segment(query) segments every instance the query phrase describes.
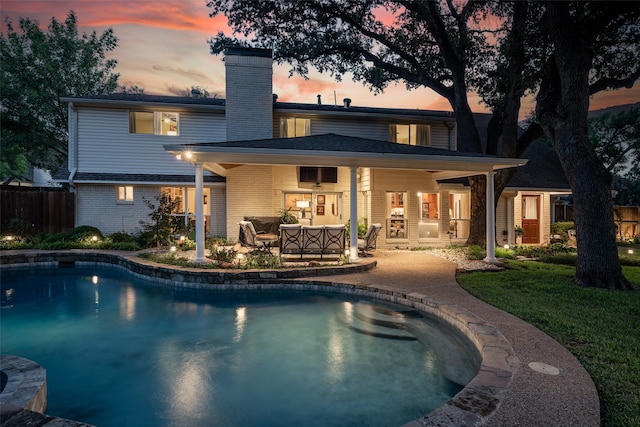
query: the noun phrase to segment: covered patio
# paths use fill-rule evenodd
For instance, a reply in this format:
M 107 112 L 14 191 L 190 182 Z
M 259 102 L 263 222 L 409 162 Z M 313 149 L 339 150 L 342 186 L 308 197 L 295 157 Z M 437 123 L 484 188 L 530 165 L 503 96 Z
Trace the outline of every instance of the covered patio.
M 357 168 L 426 171 L 436 180 L 482 175 L 487 177 L 486 195 L 487 229 L 486 236 L 487 262 L 496 262 L 495 253 L 495 218 L 494 177 L 497 170 L 526 165 L 527 159 L 512 159 L 395 143 L 334 134 L 325 134 L 303 137 L 187 144 L 164 145 L 164 149 L 181 161 L 192 163 L 195 168 L 195 178 L 196 200 L 202 200 L 204 169 L 225 177 L 230 169 L 244 165 L 286 166 L 344 167 L 349 169 L 350 191 L 349 218 L 357 218 L 358 194 Z M 205 260 L 204 216 L 202 204 L 196 203 L 196 261 L 201 262 Z M 350 238 L 348 245 L 351 262 L 358 262 L 357 237 L 357 221 L 350 221 Z

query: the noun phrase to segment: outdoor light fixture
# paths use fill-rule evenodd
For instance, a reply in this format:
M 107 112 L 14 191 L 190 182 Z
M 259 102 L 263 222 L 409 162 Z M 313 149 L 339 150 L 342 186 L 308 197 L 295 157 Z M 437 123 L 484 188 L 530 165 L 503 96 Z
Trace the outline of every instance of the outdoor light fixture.
M 628 254 L 634 254 L 634 250 L 633 249 L 629 249 L 628 252 Z
M 188 159 L 192 159 L 193 156 L 192 152 L 188 151 L 187 151 L 183 154 L 185 154 L 185 158 Z
M 509 244 L 505 244 L 503 247 L 503 248 L 508 250 L 510 248 Z
M 92 236 L 92 240 L 93 242 L 97 242 L 98 240 L 98 236 Z
M 301 218 L 305 218 L 305 209 L 309 207 L 310 207 L 310 202 L 306 200 L 299 200 L 301 201 L 296 201 L 296 205 L 300 210 L 301 208 Z
M 99 277 L 95 275 L 93 276 L 92 277 L 92 283 L 96 285 L 97 285 L 99 281 Z
M 5 237 L 5 240 L 10 241 L 11 241 L 15 238 L 13 236 L 9 235 Z
M 237 255 L 237 259 L 241 261 L 244 257 L 245 256 L 241 253 L 238 253 Z
M 177 160 L 182 160 L 182 156 L 181 154 L 177 154 L 176 157 Z
M 170 252 L 176 252 L 177 249 L 176 246 L 171 246 L 170 248 Z

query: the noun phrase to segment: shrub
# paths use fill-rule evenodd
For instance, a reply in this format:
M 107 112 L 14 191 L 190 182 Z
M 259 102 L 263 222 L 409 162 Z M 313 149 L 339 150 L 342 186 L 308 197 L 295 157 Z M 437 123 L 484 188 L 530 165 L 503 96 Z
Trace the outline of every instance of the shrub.
M 88 226 L 80 226 L 75 228 L 66 235 L 69 240 L 78 241 L 95 236 L 101 239 L 103 238 L 103 235 L 99 229 L 92 226 Z
M 358 222 L 358 238 L 363 239 L 366 234 L 368 230 L 368 228 L 366 224 L 366 218 L 361 218 Z M 346 232 L 345 237 L 348 241 L 350 237 L 350 220 L 346 222 Z
M 485 253 L 484 249 L 479 246 L 475 245 L 471 245 L 466 248 L 466 253 L 467 259 L 472 260 L 480 260 L 484 259 L 485 255 Z
M 552 224 L 551 231 L 552 235 L 559 235 L 562 241 L 565 242 L 569 241 L 568 231 L 575 228 L 574 222 L 557 222 Z
M 515 254 L 514 250 L 510 249 L 506 249 L 502 247 L 496 247 L 495 250 L 495 256 L 498 258 L 506 258 L 511 259 L 515 258 Z
M 261 269 L 265 268 L 276 269 L 281 267 L 281 263 L 280 258 L 262 250 L 254 250 L 249 253 L 245 261 L 239 266 L 244 269 Z
M 223 262 L 228 263 L 232 263 L 236 258 L 238 251 L 233 248 L 227 248 L 215 245 L 212 245 L 208 258 L 215 260 L 220 263 Z
M 107 239 L 114 243 L 137 243 L 137 241 L 135 237 L 127 233 L 123 232 L 116 232 L 106 236 Z

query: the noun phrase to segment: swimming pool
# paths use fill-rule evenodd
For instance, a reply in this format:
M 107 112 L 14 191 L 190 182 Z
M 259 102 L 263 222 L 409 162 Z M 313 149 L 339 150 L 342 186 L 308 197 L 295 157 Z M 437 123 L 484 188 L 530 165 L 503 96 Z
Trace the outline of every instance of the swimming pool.
M 277 425 L 399 425 L 418 418 L 445 402 L 476 374 L 478 357 L 450 330 L 441 331 L 435 320 L 423 318 L 403 307 L 342 295 L 303 292 L 200 292 L 155 286 L 121 271 L 101 268 L 71 268 L 33 271 L 8 271 L 2 273 L 2 317 L 0 351 L 26 357 L 46 367 L 49 403 L 46 413 L 99 425 L 215 425 L 226 426 Z

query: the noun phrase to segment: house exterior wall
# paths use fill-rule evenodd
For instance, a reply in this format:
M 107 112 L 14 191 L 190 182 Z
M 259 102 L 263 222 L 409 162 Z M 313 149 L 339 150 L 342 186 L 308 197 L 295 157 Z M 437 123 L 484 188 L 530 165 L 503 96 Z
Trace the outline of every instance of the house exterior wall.
M 161 187 L 151 186 L 140 186 L 134 187 L 134 198 L 133 203 L 117 203 L 116 185 L 98 184 L 81 184 L 77 186 L 76 226 L 87 225 L 97 227 L 103 234 L 110 234 L 116 232 L 124 232 L 137 235 L 142 229 L 139 220 L 148 220 L 149 209 L 142 198 L 152 200 L 159 192 Z
M 310 129 L 311 135 L 319 135 L 329 133 L 385 141 L 389 141 L 389 124 L 414 123 L 429 124 L 431 128 L 431 146 L 435 148 L 456 150 L 455 130 L 451 130 L 441 121 L 430 120 L 423 118 L 412 120 L 403 119 L 377 118 L 362 116 L 347 118 L 332 115 L 323 116 L 315 113 L 281 111 L 274 113 L 273 128 L 273 137 L 279 137 L 280 127 L 280 119 L 293 117 L 310 118 Z
M 256 166 L 246 165 L 233 168 L 228 170 L 227 179 L 226 197 L 227 213 L 226 224 L 227 238 L 237 240 L 239 232 L 239 222 L 246 216 L 275 216 L 278 212 L 274 209 L 273 166 Z
M 369 172 L 371 176 L 370 207 L 369 223 L 380 223 L 384 226 L 378 241 L 378 246 L 387 248 L 421 246 L 441 246 L 453 243 L 463 243 L 466 239 L 454 239 L 448 234 L 450 217 L 449 212 L 449 191 L 440 187 L 428 172 L 374 169 Z M 439 232 L 437 237 L 429 238 L 419 238 L 419 205 L 420 201 L 418 193 L 438 193 L 438 220 Z M 401 238 L 393 237 L 387 237 L 387 229 L 389 225 L 387 214 L 387 192 L 406 192 L 407 198 L 404 202 L 405 215 L 403 219 L 407 219 L 407 231 L 405 236 Z
M 127 184 L 119 183 L 117 184 L 78 184 L 76 191 L 76 226 L 87 225 L 96 227 L 104 234 L 110 234 L 116 232 L 125 232 L 131 234 L 139 234 L 143 229 L 139 220 L 148 221 L 150 210 L 146 205 L 145 200 L 153 201 L 156 196 L 160 194 L 161 188 L 165 186 Z M 209 191 L 211 201 L 208 205 L 208 209 L 204 214 L 210 217 L 211 230 L 209 234 L 221 236 L 225 235 L 226 224 L 225 220 L 226 212 L 226 192 L 225 187 L 206 187 Z M 117 202 L 117 187 L 121 185 L 133 185 L 133 192 L 134 198 L 133 202 Z M 175 187 L 194 188 L 193 186 L 171 185 Z
M 194 168 L 189 163 L 178 161 L 163 149 L 163 144 L 171 144 L 224 141 L 225 132 L 224 114 L 185 112 L 180 112 L 180 136 L 167 136 L 129 133 L 129 110 L 121 109 L 77 108 L 78 172 L 108 173 L 171 174 L 194 175 Z M 158 108 L 153 111 L 171 111 L 167 108 Z

